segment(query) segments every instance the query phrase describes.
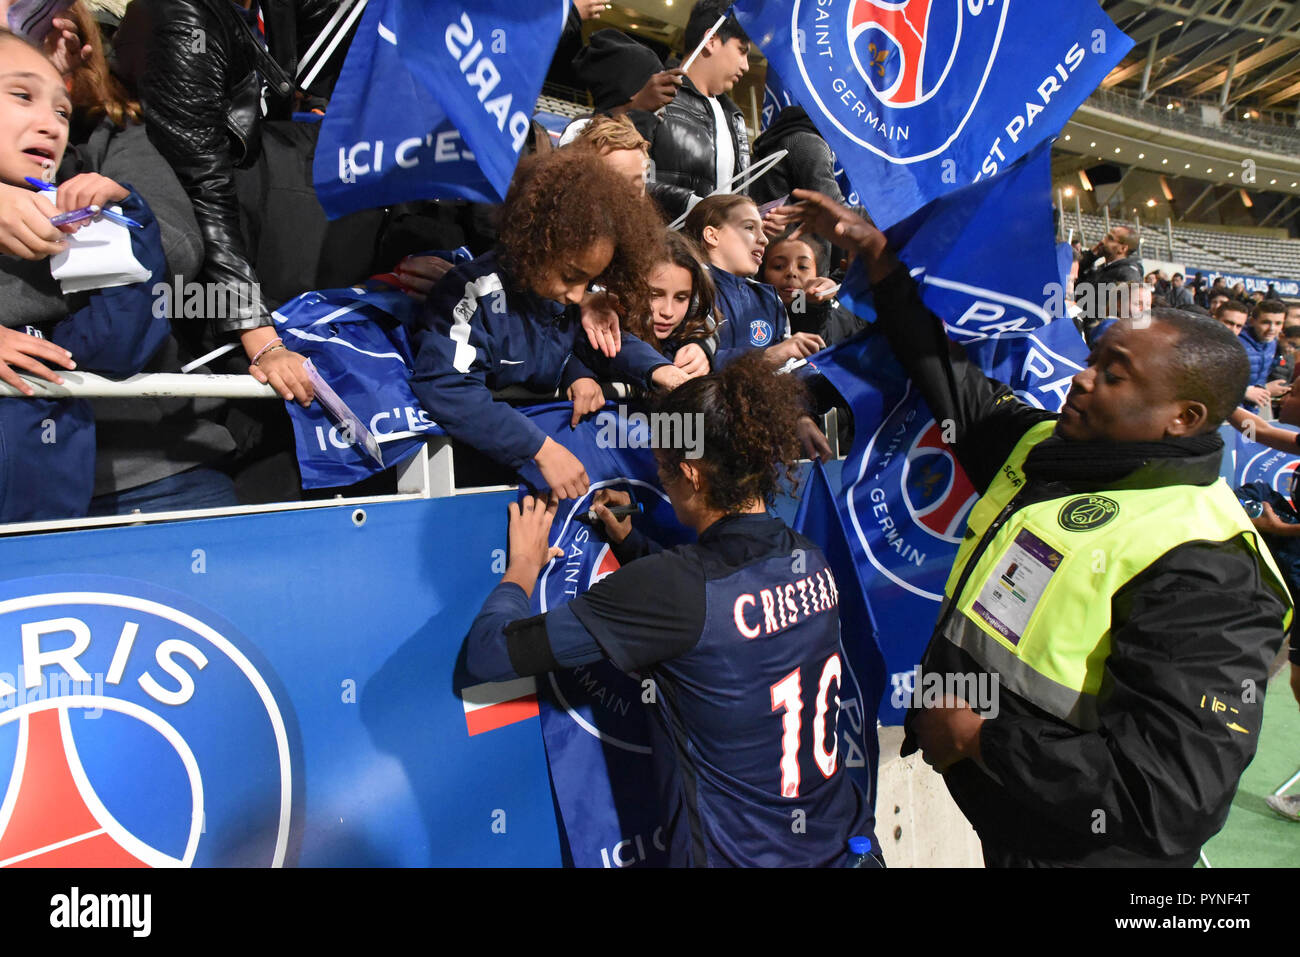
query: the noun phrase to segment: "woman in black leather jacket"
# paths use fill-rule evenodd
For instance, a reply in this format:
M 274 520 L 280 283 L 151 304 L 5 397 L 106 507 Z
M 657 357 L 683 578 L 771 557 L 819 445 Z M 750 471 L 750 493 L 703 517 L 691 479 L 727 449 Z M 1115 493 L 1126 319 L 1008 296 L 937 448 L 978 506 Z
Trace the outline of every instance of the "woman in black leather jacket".
M 170 163 L 192 201 L 204 242 L 205 261 L 200 280 L 243 292 L 225 298 L 242 306 L 213 321 L 217 335 L 237 334 L 251 364 L 250 373 L 261 382 L 268 382 L 286 399 L 309 403 L 313 392 L 300 358 L 276 339 L 269 311 L 258 294 L 247 294 L 261 288 L 242 233 L 234 170 L 252 165 L 260 149 L 261 102 L 265 88 L 266 119 L 288 119 L 295 106 L 295 75 L 300 53 L 322 27 L 336 4 L 335 0 L 244 0 L 135 0 L 117 34 L 118 63 L 126 81 L 136 80 L 144 106 L 150 140 Z M 265 37 L 258 28 L 258 12 L 265 29 Z

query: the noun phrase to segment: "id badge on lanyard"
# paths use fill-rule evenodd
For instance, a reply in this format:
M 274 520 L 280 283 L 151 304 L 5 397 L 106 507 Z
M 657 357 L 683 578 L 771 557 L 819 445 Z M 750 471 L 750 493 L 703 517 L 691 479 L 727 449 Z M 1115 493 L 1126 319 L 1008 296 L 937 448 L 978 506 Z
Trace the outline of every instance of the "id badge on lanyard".
M 986 580 L 971 609 L 971 614 L 984 622 L 1014 646 L 1021 641 L 1033 613 L 1064 558 L 1062 554 L 1028 529 L 1022 529 L 1001 556 Z

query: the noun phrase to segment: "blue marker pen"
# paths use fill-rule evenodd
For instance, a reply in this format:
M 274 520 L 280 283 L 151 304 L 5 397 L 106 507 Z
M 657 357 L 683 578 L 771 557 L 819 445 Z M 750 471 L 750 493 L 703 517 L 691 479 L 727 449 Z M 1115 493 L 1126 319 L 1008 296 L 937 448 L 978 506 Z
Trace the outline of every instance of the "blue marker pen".
M 101 212 L 100 206 L 92 205 L 64 213 L 51 218 L 50 223 L 57 227 L 81 221 L 86 219 L 90 219 Z
M 94 207 L 97 214 L 104 218 L 121 225 L 133 228 L 144 228 L 142 224 L 131 218 L 110 210 L 102 210 L 98 207 Z M 57 226 L 65 223 L 78 221 L 87 217 L 79 214 L 92 207 L 86 207 L 81 210 L 74 211 L 52 219 L 52 223 Z M 31 177 L 25 177 L 26 181 L 31 185 L 43 191 L 52 191 L 57 192 L 57 186 Z M 62 220 L 63 216 L 74 217 L 69 220 Z

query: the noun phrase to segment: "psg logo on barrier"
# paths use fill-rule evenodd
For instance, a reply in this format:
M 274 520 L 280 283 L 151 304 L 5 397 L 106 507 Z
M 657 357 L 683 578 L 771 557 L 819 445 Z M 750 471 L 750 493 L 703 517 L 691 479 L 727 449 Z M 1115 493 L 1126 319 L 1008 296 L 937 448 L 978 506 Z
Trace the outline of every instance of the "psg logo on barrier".
M 651 748 L 642 685 L 606 661 L 550 673 L 546 677 L 555 701 L 576 725 L 605 744 L 634 754 L 650 754 Z M 547 567 L 539 580 L 538 593 L 542 613 L 570 601 L 620 567 L 608 544 L 594 528 L 578 522 L 575 516 L 591 507 L 591 497 L 600 487 L 611 486 L 629 490 L 642 504 L 646 513 L 653 514 L 657 507 L 672 510 L 664 493 L 650 484 L 638 480 L 620 479 L 593 483 L 588 496 L 568 503 L 568 512 L 557 515 L 554 544 L 564 550 L 564 556 Z
M 50 867 L 281 866 L 289 847 L 293 781 L 287 725 L 269 684 L 243 650 L 249 645 L 228 623 L 183 597 L 137 581 L 87 576 L 61 576 L 8 582 L 0 601 L 0 865 Z
M 795 60 L 816 102 L 806 105 L 810 112 L 820 111 L 840 132 L 859 145 L 895 163 L 906 164 L 928 159 L 944 151 L 957 137 L 974 110 L 992 70 L 1005 25 L 1009 3 L 972 0 L 794 0 L 792 16 Z M 942 89 L 943 98 L 933 102 Z

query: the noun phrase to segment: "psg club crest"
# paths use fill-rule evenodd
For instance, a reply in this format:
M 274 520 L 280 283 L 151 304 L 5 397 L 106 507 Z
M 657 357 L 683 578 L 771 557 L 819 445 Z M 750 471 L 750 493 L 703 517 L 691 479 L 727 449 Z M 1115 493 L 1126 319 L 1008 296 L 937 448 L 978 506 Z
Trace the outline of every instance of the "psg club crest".
M 906 164 L 928 159 L 944 151 L 955 140 L 974 110 L 993 67 L 1005 25 L 1009 3 L 989 0 L 794 0 L 792 16 L 795 58 L 815 101 L 805 105 L 810 113 L 819 111 L 848 138 L 893 163 Z
M 885 419 L 871 439 L 852 484 L 848 500 L 852 527 L 869 561 L 883 575 L 915 595 L 937 601 L 942 599 L 942 588 L 971 509 L 979 496 L 960 468 L 939 426 L 910 387 L 902 402 Z
M 1289 499 L 1293 499 L 1297 490 L 1297 470 L 1300 465 L 1300 458 L 1252 442 L 1247 448 L 1237 450 L 1238 462 L 1237 466 L 1238 476 L 1237 485 L 1258 482 L 1266 483 L 1271 489 Z
M 771 342 L 773 335 L 772 325 L 765 320 L 757 319 L 750 322 L 750 341 L 752 346 L 759 347 L 767 346 Z
M 6 582 L 0 601 L 0 866 L 56 867 L 281 866 L 289 854 L 293 783 L 289 728 L 270 683 L 246 653 L 249 643 L 227 622 L 183 596 L 138 581 L 96 576 L 54 576 Z

